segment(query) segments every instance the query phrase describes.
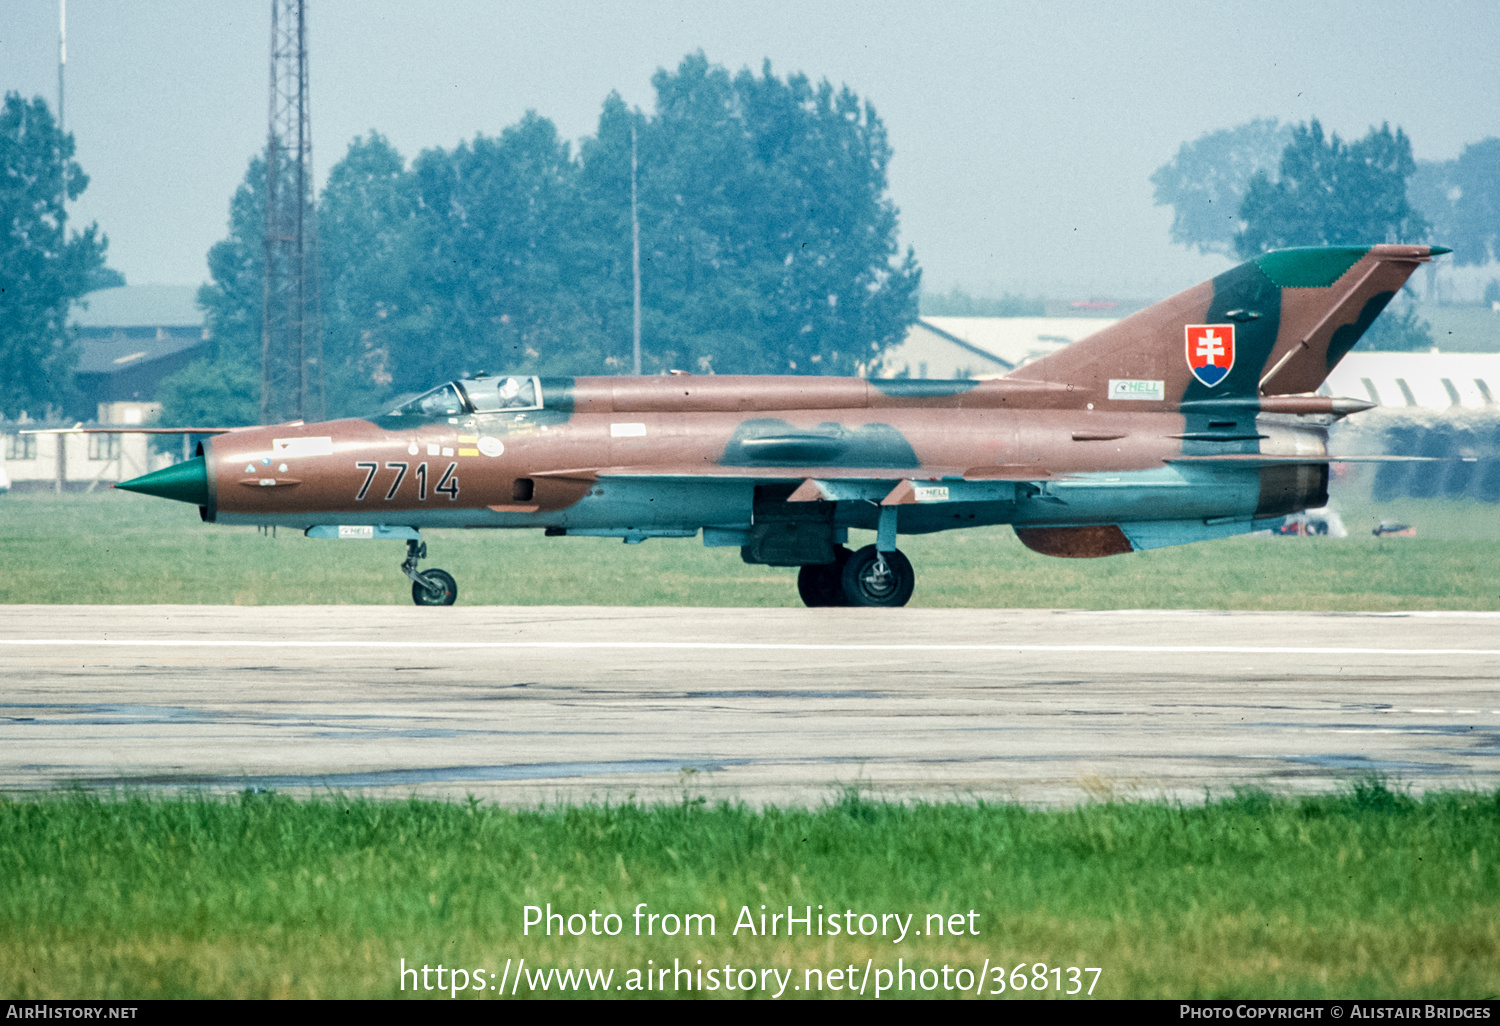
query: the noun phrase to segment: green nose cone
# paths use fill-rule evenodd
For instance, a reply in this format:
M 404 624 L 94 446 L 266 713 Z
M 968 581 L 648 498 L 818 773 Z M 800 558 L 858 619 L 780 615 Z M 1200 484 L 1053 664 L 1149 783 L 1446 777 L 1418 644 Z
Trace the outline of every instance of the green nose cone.
M 208 485 L 205 461 L 201 456 L 191 459 L 114 486 L 119 489 L 180 501 L 202 506 L 208 504 Z

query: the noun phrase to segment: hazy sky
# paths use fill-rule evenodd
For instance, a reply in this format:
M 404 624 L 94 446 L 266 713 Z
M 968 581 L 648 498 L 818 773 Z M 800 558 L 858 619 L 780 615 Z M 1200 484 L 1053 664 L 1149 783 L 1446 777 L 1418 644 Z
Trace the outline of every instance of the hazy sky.
M 320 179 L 357 133 L 378 128 L 406 155 L 504 129 L 530 108 L 552 119 L 568 139 L 591 134 L 608 91 L 649 109 L 652 73 L 696 49 L 733 70 L 769 58 L 778 73 L 797 71 L 847 85 L 877 106 L 895 150 L 890 189 L 932 290 L 961 285 L 973 291 L 1154 297 L 1185 287 L 1227 266 L 1168 242 L 1169 209 L 1154 206 L 1148 176 L 1190 138 L 1260 116 L 1299 121 L 1314 117 L 1348 138 L 1386 120 L 1407 130 L 1419 159 L 1449 159 L 1467 143 L 1500 133 L 1500 4 L 1490 0 L 1182 3 L 816 2 L 558 2 L 309 0 L 314 158 Z M 270 3 L 265 0 L 71 0 L 68 5 L 67 124 L 91 183 L 74 216 L 98 222 L 110 239 L 109 262 L 134 283 L 196 283 L 206 278 L 205 252 L 225 231 L 229 199 L 266 132 Z M 0 0 L 0 88 L 56 100 L 57 0 Z

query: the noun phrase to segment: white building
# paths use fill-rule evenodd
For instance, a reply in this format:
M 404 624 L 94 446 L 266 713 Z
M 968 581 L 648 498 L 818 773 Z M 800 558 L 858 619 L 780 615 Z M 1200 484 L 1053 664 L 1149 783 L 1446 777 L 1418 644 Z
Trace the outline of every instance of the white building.
M 74 378 L 75 390 L 63 417 L 41 424 L 34 419 L 0 423 L 0 488 L 7 478 L 14 489 L 88 490 L 138 476 L 174 462 L 167 452 L 153 453 L 146 435 L 90 435 L 22 434 L 29 430 L 86 424 L 125 425 L 150 423 L 160 412 L 160 405 L 151 401 L 162 378 L 184 367 L 197 356 L 206 333 L 203 312 L 197 308 L 195 286 L 146 285 L 117 287 L 91 293 L 69 313 L 79 340 L 79 361 Z
M 904 341 L 886 352 L 878 371 L 872 376 L 944 379 L 972 379 L 1002 376 L 1018 367 L 1116 323 L 1114 319 L 1099 318 L 997 317 L 954 317 L 932 316 L 920 318 L 908 331 Z
M 1330 442 L 1334 452 L 1436 457 L 1442 462 L 1385 464 L 1361 469 L 1345 466 L 1345 478 L 1365 480 L 1377 501 L 1406 496 L 1422 498 L 1471 498 L 1500 503 L 1500 353 L 1353 353 L 1339 363 L 1319 393 L 1374 401 L 1379 407 L 1341 421 Z
M 88 491 L 145 474 L 173 462 L 172 456 L 151 453 L 147 436 L 140 434 L 30 434 L 22 433 L 43 426 L 32 422 L 9 422 L 0 425 L 4 445 L 0 450 L 0 470 L 16 490 Z
M 1376 403 L 1383 410 L 1457 411 L 1472 410 L 1500 413 L 1500 353 L 1369 353 L 1356 351 L 1345 357 L 1334 370 L 1318 394 L 1363 399 Z

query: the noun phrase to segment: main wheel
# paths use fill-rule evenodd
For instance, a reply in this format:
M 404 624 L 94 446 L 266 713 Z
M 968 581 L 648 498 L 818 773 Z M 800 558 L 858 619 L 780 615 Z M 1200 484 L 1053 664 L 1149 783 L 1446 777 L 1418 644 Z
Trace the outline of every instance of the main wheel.
M 440 569 L 429 569 L 422 572 L 422 576 L 437 586 L 437 590 L 430 590 L 415 580 L 412 585 L 412 595 L 414 603 L 418 605 L 443 606 L 453 605 L 456 600 L 457 589 L 455 580 L 451 575 Z
M 828 564 L 803 565 L 798 571 L 798 592 L 807 607 L 849 606 L 842 587 L 842 575 L 843 567 L 852 554 L 850 550 L 841 545 L 835 548 L 835 562 Z
M 898 551 L 879 554 L 873 544 L 860 549 L 849 558 L 842 571 L 841 582 L 846 601 L 850 605 L 872 607 L 901 607 L 909 601 L 914 587 L 914 571 L 907 557 Z

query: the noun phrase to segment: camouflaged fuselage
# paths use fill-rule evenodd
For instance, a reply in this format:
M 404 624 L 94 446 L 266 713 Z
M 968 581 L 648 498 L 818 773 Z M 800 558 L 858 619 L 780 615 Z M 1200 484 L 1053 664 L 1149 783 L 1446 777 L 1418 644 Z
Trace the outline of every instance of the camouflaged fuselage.
M 1255 521 L 1326 503 L 1328 423 L 1351 408 L 1311 394 L 1429 252 L 1425 245 L 1289 251 L 1252 260 L 995 381 L 922 381 L 845 378 L 700 376 L 541 378 L 539 409 L 420 417 L 408 414 L 233 431 L 204 444 L 209 493 L 204 518 L 224 523 L 552 529 L 557 532 L 646 537 L 704 533 L 712 544 L 741 544 L 758 523 L 799 521 L 832 529 L 876 527 L 882 510 L 895 505 L 898 531 L 918 533 L 979 524 L 1014 523 L 1026 544 L 1056 555 L 1100 555 L 1246 531 Z

